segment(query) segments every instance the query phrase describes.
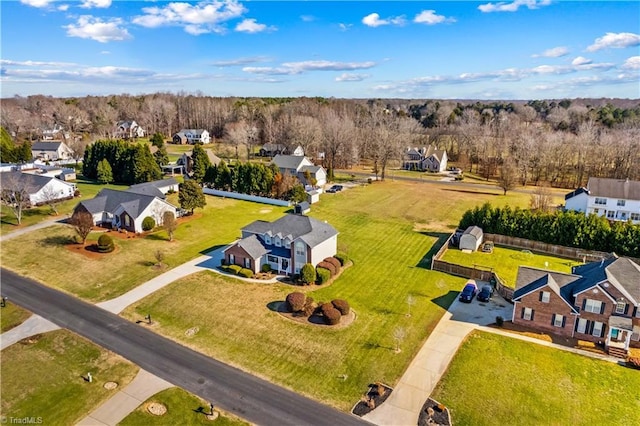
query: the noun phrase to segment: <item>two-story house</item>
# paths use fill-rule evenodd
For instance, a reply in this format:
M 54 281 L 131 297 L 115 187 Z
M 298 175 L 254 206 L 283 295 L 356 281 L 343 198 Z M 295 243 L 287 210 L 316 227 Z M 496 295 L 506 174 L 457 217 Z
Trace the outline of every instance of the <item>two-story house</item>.
M 125 120 L 121 121 L 117 121 L 114 135 L 116 138 L 127 139 L 140 138 L 145 136 L 145 130 L 137 123 L 133 120 Z
M 565 208 L 587 214 L 595 214 L 599 216 L 603 216 L 612 221 L 626 221 L 630 220 L 635 224 L 640 224 L 640 181 L 635 181 L 604 178 L 597 178 L 591 177 L 588 181 L 587 187 L 578 188 L 565 196 Z
M 67 160 L 73 158 L 74 151 L 63 142 L 47 142 L 39 141 L 34 143 L 31 148 L 33 159 L 41 159 L 46 161 L 50 160 L 54 161 L 59 160 Z
M 242 239 L 224 250 L 226 264 L 235 264 L 251 270 L 255 273 L 259 272 L 264 264 L 270 265 L 271 269 L 279 274 L 290 275 L 299 273 L 304 264 L 309 263 L 315 266 L 323 260 L 336 254 L 337 250 L 337 230 L 327 223 L 303 215 L 289 214 L 273 222 L 268 222 L 260 220 L 253 222 L 242 229 Z
M 439 172 L 444 172 L 447 167 L 447 155 L 446 150 L 440 150 L 430 144 L 428 147 L 415 148 L 407 148 L 404 157 L 402 169 L 411 170 Z
M 183 129 L 174 135 L 172 139 L 173 143 L 178 144 L 197 144 L 195 143 L 210 144 L 210 135 L 208 131 L 204 129 Z
M 615 258 L 590 263 L 573 268 L 572 273 L 568 274 L 521 266 L 519 270 L 513 299 L 514 305 L 512 322 L 535 329 L 559 335 L 603 344 L 611 355 L 625 356 L 630 346 L 640 348 L 640 266 L 630 258 Z
M 315 166 L 306 156 L 286 155 L 277 155 L 272 159 L 271 163 L 276 165 L 279 169 L 281 174 L 288 174 L 292 176 L 296 176 L 304 185 L 323 187 L 326 183 L 326 172 L 322 166 Z M 315 185 L 310 180 L 315 178 Z M 309 180 L 305 177 L 309 175 Z

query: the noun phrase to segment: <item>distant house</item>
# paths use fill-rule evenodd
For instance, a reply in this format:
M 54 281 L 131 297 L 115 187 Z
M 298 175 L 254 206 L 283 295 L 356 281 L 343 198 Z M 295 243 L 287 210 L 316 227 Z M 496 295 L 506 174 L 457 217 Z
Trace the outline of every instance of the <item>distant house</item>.
M 597 178 L 591 177 L 588 181 L 587 187 L 579 188 L 565 195 L 565 206 L 566 210 L 571 210 L 605 217 L 612 221 L 626 221 L 630 220 L 635 224 L 640 224 L 640 181 L 635 181 L 604 178 Z
M 63 135 L 63 129 L 61 125 L 57 124 L 56 124 L 51 128 L 42 130 L 42 139 L 45 141 L 57 140 L 61 138 Z
M 273 157 L 277 155 L 286 155 L 290 154 L 294 156 L 304 156 L 304 149 L 300 145 L 296 146 L 292 151 L 286 146 L 282 144 L 273 144 L 267 143 L 262 146 L 259 151 L 259 155 L 265 157 Z
M 181 157 L 177 160 L 176 165 L 184 167 L 182 173 L 189 175 L 192 173 L 193 165 L 193 161 L 192 156 L 194 152 L 190 151 L 189 152 L 183 153 Z M 204 150 L 208 157 L 211 164 L 214 165 L 219 165 L 222 160 L 210 149 L 204 149 Z
M 153 218 L 156 224 L 162 225 L 164 212 L 171 211 L 177 218 L 177 211 L 176 207 L 157 196 L 134 192 L 129 190 L 123 191 L 104 188 L 93 199 L 81 201 L 74 209 L 73 216 L 81 212 L 88 212 L 93 216 L 94 224 L 104 226 L 136 232 L 142 232 L 142 221 L 148 216 Z
M 173 136 L 172 140 L 174 144 L 194 144 L 199 143 L 206 144 L 210 143 L 210 135 L 208 131 L 204 129 L 183 129 L 177 133 Z
M 39 159 L 47 161 L 67 160 L 73 158 L 73 150 L 67 146 L 64 142 L 47 142 L 39 141 L 34 143 L 31 148 L 33 159 Z
M 54 200 L 64 200 L 73 198 L 76 188 L 75 184 L 66 182 L 53 177 L 15 171 L 10 172 L 4 172 L 0 174 L 0 187 L 3 192 L 13 192 L 24 191 L 28 194 L 30 206 L 36 206 L 41 205 Z
M 446 150 L 440 150 L 430 144 L 428 147 L 414 148 L 407 148 L 405 154 L 402 168 L 408 170 L 412 170 L 438 172 L 444 172 L 447 167 L 447 155 Z
M 611 355 L 625 357 L 630 347 L 640 347 L 640 265 L 628 258 L 612 258 L 575 267 L 570 274 L 520 266 L 518 272 L 516 287 L 513 298 L 514 306 L 512 319 L 514 323 L 562 336 L 602 343 Z
M 308 185 L 321 187 L 326 184 L 326 172 L 323 167 L 314 165 L 309 159 L 304 156 L 282 155 L 277 155 L 272 159 L 271 163 L 276 165 L 279 169 L 281 174 L 295 176 L 301 181 L 303 185 Z M 310 181 L 312 177 L 316 181 L 315 186 L 305 178 L 305 172 L 308 172 Z
M 460 237 L 459 247 L 461 251 L 462 250 L 476 251 L 482 243 L 483 239 L 483 232 L 481 228 L 477 226 L 469 226 L 463 233 Z
M 133 185 L 129 187 L 128 192 L 132 192 L 141 194 L 152 195 L 165 200 L 167 192 L 177 192 L 179 185 L 178 181 L 174 177 L 165 179 L 142 183 Z
M 273 222 L 269 222 L 258 220 L 242 228 L 242 239 L 224 250 L 226 264 L 235 264 L 251 270 L 255 273 L 259 272 L 264 264 L 269 264 L 272 270 L 284 275 L 298 274 L 304 264 L 309 263 L 315 266 L 325 258 L 335 255 L 337 251 L 337 230 L 327 223 L 300 214 L 289 214 Z
M 114 134 L 115 138 L 128 139 L 139 138 L 145 136 L 145 130 L 140 126 L 133 120 L 129 121 L 120 121 L 116 123 L 116 128 Z

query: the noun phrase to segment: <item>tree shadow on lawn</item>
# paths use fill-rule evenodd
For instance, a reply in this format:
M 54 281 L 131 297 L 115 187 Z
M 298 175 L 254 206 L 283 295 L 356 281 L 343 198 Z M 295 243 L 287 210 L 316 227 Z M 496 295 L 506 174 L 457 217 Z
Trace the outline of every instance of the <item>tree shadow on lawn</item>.
M 58 235 L 56 236 L 50 236 L 45 238 L 40 241 L 40 244 L 44 246 L 65 246 L 71 244 L 78 244 L 75 238 L 71 236 L 67 235 Z
M 224 247 L 225 247 L 229 244 L 218 244 L 205 249 L 204 249 L 199 252 L 201 254 L 207 254 L 207 253 L 218 249 Z
M 462 193 L 473 194 L 482 195 L 499 196 L 503 195 L 501 191 L 500 193 L 481 191 L 469 190 L 457 189 L 453 189 L 445 188 L 444 191 L 449 191 Z M 497 190 L 502 191 L 501 189 L 497 188 Z
M 144 238 L 148 240 L 161 241 L 169 241 L 168 236 L 159 235 L 159 234 L 157 231 L 156 233 L 152 233 L 145 236 Z
M 426 254 L 421 259 L 416 266 L 420 268 L 431 269 L 431 262 L 432 258 L 442 247 L 447 241 L 451 234 L 450 233 L 436 232 L 420 232 L 420 234 L 431 237 L 437 238 L 437 240 L 432 246 Z
M 459 292 L 457 291 L 450 290 L 447 294 L 433 298 L 431 301 L 445 310 L 448 310 L 450 306 L 459 294 Z

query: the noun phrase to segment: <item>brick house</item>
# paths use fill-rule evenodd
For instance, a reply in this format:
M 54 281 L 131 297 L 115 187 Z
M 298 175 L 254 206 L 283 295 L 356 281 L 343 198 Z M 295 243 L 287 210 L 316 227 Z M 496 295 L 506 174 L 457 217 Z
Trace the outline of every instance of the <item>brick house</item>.
M 272 270 L 280 274 L 287 275 L 298 274 L 305 263 L 310 263 L 315 266 L 325 258 L 335 255 L 337 251 L 337 237 L 338 233 L 331 225 L 303 215 L 295 214 L 289 214 L 273 222 L 258 220 L 242 228 L 242 239 L 223 251 L 226 264 L 235 264 L 251 270 L 255 273 L 259 272 L 264 264 L 268 264 Z
M 616 258 L 590 263 L 573 268 L 572 274 L 568 274 L 521 266 L 519 270 L 513 299 L 514 305 L 512 322 L 553 334 L 585 340 L 603 344 L 609 353 L 613 355 L 623 356 L 627 354 L 629 347 L 640 347 L 640 266 L 630 258 Z

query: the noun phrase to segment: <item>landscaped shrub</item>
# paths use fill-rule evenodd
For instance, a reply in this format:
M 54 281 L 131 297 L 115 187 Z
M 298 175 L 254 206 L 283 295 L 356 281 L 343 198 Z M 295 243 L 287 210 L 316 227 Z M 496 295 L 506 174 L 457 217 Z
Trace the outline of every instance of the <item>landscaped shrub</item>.
M 242 267 L 238 265 L 233 264 L 235 265 L 229 265 L 229 270 L 235 274 L 238 274 Z
M 115 245 L 112 238 L 108 235 L 107 234 L 103 234 L 99 237 L 98 242 L 98 251 L 102 253 L 106 253 L 111 252 L 115 249 Z
M 325 258 L 324 261 L 330 263 L 335 267 L 336 271 L 339 271 L 342 265 L 341 264 L 339 260 L 334 257 L 327 257 L 329 258 Z
M 324 321 L 329 325 L 334 325 L 339 323 L 341 316 L 340 312 L 330 303 L 326 303 L 321 306 L 321 310 L 323 315 Z
M 331 276 L 331 275 L 330 271 L 324 268 L 320 267 L 318 267 L 317 269 L 316 267 L 317 277 L 316 284 L 320 285 L 321 284 L 325 283 L 330 280 Z
M 350 311 L 350 307 L 349 303 L 345 300 L 339 299 L 333 299 L 331 303 L 341 314 L 342 315 L 347 315 Z
M 142 226 L 143 231 L 148 231 L 153 229 L 156 225 L 155 220 L 150 216 L 148 216 L 143 219 Z
M 307 297 L 302 311 L 303 315 L 307 317 L 313 314 L 318 306 L 311 297 Z
M 286 302 L 288 310 L 292 312 L 298 312 L 302 310 L 305 306 L 306 298 L 305 294 L 298 292 L 294 292 L 286 295 Z
M 314 267 L 311 263 L 307 263 L 302 267 L 301 271 L 300 276 L 301 281 L 305 284 L 310 284 L 315 282 L 316 280 L 316 272 Z
M 242 268 L 238 271 L 237 275 L 247 278 L 251 278 L 254 276 L 254 272 L 251 270 L 247 268 Z
M 337 272 L 335 265 L 332 265 L 334 264 L 327 262 L 323 261 L 318 264 L 318 267 L 326 269 L 330 272 L 331 277 L 335 276 Z
M 224 265 L 224 264 L 220 266 L 220 269 L 224 271 L 229 273 L 233 273 L 234 272 L 230 270 L 230 266 L 228 265 Z
M 501 316 L 496 316 L 496 324 L 498 327 L 502 327 L 504 323 L 504 318 Z
M 640 357 L 629 357 L 627 361 L 627 362 L 629 365 L 630 366 L 637 369 L 640 369 Z
M 263 273 L 267 273 L 271 271 L 271 266 L 268 264 L 263 264 L 261 268 L 261 270 Z
M 338 253 L 333 257 L 335 258 L 340 262 L 341 266 L 344 266 L 349 260 L 348 256 L 346 254 L 342 253 Z

